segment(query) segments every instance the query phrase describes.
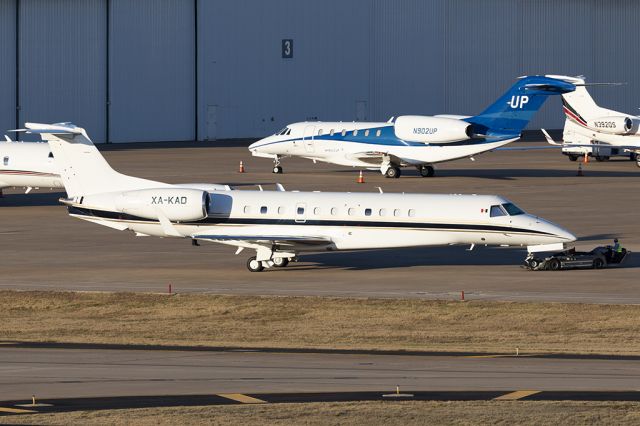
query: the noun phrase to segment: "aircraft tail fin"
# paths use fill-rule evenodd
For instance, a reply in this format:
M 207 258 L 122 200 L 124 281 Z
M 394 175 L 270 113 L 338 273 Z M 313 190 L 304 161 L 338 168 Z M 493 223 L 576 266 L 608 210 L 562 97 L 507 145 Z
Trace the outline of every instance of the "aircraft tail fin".
M 514 137 L 519 135 L 543 104 L 549 96 L 563 94 L 575 91 L 574 78 L 562 76 L 527 76 L 519 79 L 507 92 L 480 114 L 464 120 L 474 124 L 474 133 L 502 137 Z
M 69 198 L 74 197 L 107 192 L 141 189 L 160 186 L 165 186 L 165 184 L 121 174 L 113 169 L 98 150 L 88 136 L 85 130 L 70 123 L 43 124 L 35 123 L 25 123 L 27 133 L 40 134 L 43 139 L 49 143 Z
M 580 79 L 574 92 L 562 94 L 563 107 L 563 111 L 567 119 L 577 123 L 583 126 L 587 126 L 587 120 L 601 116 L 606 116 L 608 111 L 598 106 L 589 93 L 586 86 L 584 79 Z

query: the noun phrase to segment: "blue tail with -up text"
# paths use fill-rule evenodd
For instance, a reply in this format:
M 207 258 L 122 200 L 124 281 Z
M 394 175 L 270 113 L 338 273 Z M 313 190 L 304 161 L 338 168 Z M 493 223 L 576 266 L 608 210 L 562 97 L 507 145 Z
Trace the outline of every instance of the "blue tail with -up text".
M 473 133 L 496 137 L 519 137 L 522 131 L 549 96 L 571 92 L 575 90 L 575 86 L 569 82 L 556 78 L 545 76 L 528 76 L 520 79 L 503 95 L 499 99 L 480 114 L 464 120 L 474 125 Z

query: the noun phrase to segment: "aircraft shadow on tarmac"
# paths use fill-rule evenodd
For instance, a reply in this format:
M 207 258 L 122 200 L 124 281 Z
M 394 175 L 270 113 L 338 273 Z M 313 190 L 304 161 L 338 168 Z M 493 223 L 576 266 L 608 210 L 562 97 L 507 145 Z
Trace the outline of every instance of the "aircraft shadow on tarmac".
M 42 193 L 29 193 L 31 194 L 17 193 L 5 194 L 3 198 L 0 198 L 0 208 L 5 207 L 50 206 L 60 205 L 58 200 L 65 197 L 65 192 L 44 192 Z
M 335 253 L 324 253 L 301 255 L 300 260 L 301 264 L 292 263 L 289 268 L 296 270 L 328 269 L 367 270 L 401 268 L 420 266 L 511 266 L 518 267 L 523 264 L 526 254 L 526 250 L 522 249 L 490 247 L 482 247 L 469 251 L 460 245 L 455 247 L 441 247 L 408 249 L 359 251 Z M 636 256 L 632 253 L 627 261 L 622 265 L 615 268 L 640 268 L 640 256 Z M 281 269 L 271 268 L 275 271 Z
M 472 251 L 468 251 L 462 246 L 450 247 L 417 248 L 359 251 L 335 253 L 324 253 L 301 255 L 299 261 L 312 263 L 316 265 L 298 265 L 292 263 L 291 267 L 297 270 L 310 269 L 330 269 L 337 268 L 353 270 L 364 270 L 398 268 L 417 266 L 436 266 L 467 265 L 471 266 L 480 265 L 521 265 L 526 255 L 525 250 L 520 250 L 493 248 L 477 248 Z
M 575 177 L 577 173 L 577 167 L 574 169 L 486 169 L 438 169 L 436 172 L 436 178 L 441 177 L 463 177 L 500 180 L 511 180 L 525 177 L 544 178 L 555 177 L 559 178 L 564 177 Z M 587 166 L 583 168 L 584 177 L 607 178 L 640 177 L 640 172 L 635 165 L 625 170 L 616 171 L 591 169 Z M 410 168 L 403 168 L 401 177 L 412 177 L 424 179 L 419 175 L 418 171 Z M 339 173 L 354 173 L 354 171 L 341 169 L 331 171 Z M 378 170 L 369 172 L 379 174 Z

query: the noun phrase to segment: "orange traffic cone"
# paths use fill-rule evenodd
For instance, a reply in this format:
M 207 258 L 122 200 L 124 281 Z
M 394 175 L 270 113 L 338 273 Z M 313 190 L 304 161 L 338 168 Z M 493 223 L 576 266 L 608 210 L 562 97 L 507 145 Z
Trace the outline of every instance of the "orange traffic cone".
M 239 164 L 239 168 L 238 172 L 241 173 L 245 173 L 245 169 L 244 168 L 243 163 L 241 160 Z
M 583 162 L 578 162 L 578 169 L 577 176 L 583 176 L 582 163 Z
M 361 170 L 359 173 L 359 176 L 357 180 L 357 183 L 365 183 L 363 175 L 363 173 Z
M 584 162 L 586 165 L 589 161 L 589 157 L 587 153 L 585 153 L 584 158 Z

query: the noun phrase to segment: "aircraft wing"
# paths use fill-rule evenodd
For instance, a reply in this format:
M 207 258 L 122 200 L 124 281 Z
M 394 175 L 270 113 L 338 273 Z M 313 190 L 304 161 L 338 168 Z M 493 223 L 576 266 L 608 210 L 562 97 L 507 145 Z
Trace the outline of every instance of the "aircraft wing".
M 312 246 L 316 246 L 331 245 L 333 241 L 329 238 L 321 236 L 305 236 L 269 235 L 235 235 L 213 234 L 193 234 L 192 239 L 202 240 L 240 246 L 253 245 L 266 245 L 270 246 L 274 245 L 297 246 L 295 245 Z
M 603 143 L 581 144 L 572 143 L 556 142 L 553 140 L 545 129 L 541 129 L 544 135 L 547 142 L 553 147 L 561 147 L 563 148 L 576 147 L 595 148 L 593 147 L 604 148 L 611 148 L 622 149 L 628 152 L 640 152 L 640 145 L 615 145 Z
M 404 162 L 401 158 L 391 154 L 383 152 L 375 151 L 368 151 L 366 152 L 362 152 L 354 153 L 347 155 L 347 158 L 360 161 L 374 165 L 378 166 L 383 162 L 384 157 L 389 157 L 392 162 L 398 163 L 402 163 Z

